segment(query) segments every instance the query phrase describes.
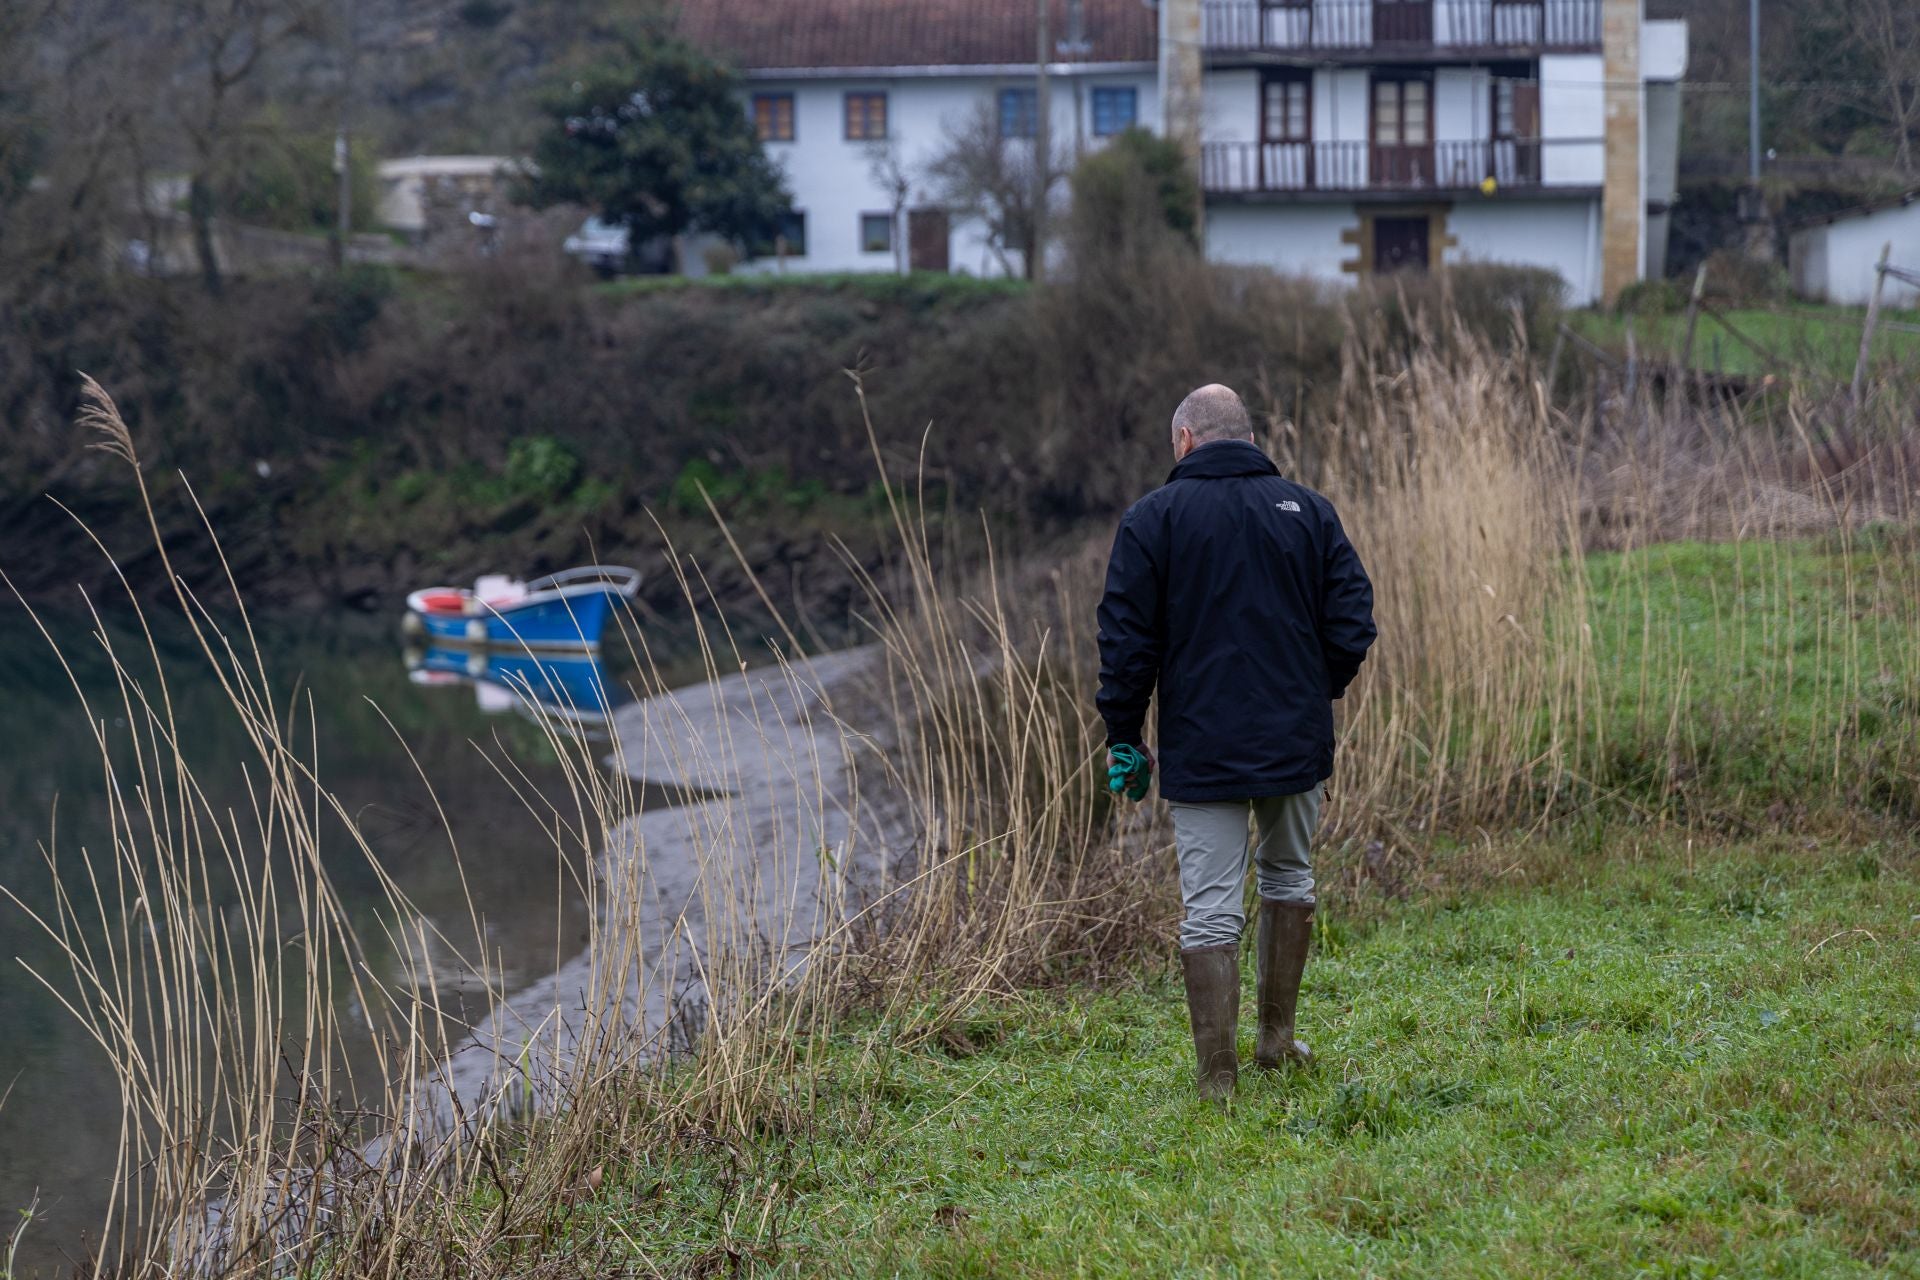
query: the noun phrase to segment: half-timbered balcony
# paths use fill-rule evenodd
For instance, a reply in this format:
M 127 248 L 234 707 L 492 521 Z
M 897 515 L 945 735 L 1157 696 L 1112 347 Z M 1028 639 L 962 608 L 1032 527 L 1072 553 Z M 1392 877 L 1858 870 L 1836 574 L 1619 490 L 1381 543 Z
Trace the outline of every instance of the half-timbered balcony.
M 1202 0 L 1202 42 L 1209 54 L 1297 54 L 1416 57 L 1508 55 L 1523 56 L 1544 51 L 1590 51 L 1599 49 L 1601 37 L 1601 0 Z
M 1360 142 L 1219 142 L 1203 144 L 1202 181 L 1208 194 L 1411 192 L 1465 191 L 1483 189 L 1490 178 L 1496 190 L 1582 185 L 1577 179 L 1557 181 L 1550 169 L 1558 155 L 1569 174 L 1599 159 L 1601 140 L 1532 138 L 1402 144 Z

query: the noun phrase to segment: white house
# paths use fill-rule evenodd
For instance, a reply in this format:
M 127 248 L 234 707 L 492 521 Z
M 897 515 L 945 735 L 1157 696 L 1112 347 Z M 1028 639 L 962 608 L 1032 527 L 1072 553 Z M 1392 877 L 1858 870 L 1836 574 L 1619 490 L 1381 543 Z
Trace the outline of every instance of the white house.
M 1891 245 L 1890 265 L 1920 272 L 1920 188 L 1880 202 L 1827 215 L 1801 223 L 1789 237 L 1789 265 L 1795 291 L 1804 298 L 1836 304 L 1865 305 L 1872 299 L 1880 256 Z M 1889 277 L 1883 295 L 1883 304 L 1902 308 L 1920 305 L 1920 288 L 1897 277 Z
M 1217 261 L 1267 265 L 1335 280 L 1444 263 L 1483 261 L 1545 266 L 1563 275 L 1575 302 L 1606 297 L 1664 263 L 1665 212 L 1672 197 L 1686 24 L 1643 21 L 1641 0 L 1073 0 L 1051 0 L 1048 77 L 1052 133 L 1087 148 L 1131 123 L 1178 135 L 1194 151 L 1205 196 L 1205 249 Z M 783 162 L 796 198 L 789 270 L 887 270 L 896 237 L 905 237 L 914 268 L 1000 272 L 979 227 L 940 209 L 916 182 L 900 227 L 893 225 L 883 155 L 912 175 L 983 102 L 1009 137 L 1032 135 L 1039 35 L 1035 0 L 707 0 L 682 12 L 686 34 L 740 67 L 749 84 L 747 104 L 770 151 Z
M 984 107 L 1009 139 L 1031 139 L 1036 132 L 1038 8 L 1032 0 L 704 0 L 681 10 L 685 34 L 738 67 L 749 85 L 746 105 L 770 154 L 784 165 L 796 206 L 783 268 L 810 271 L 882 271 L 894 268 L 896 237 L 912 269 L 1001 275 L 1008 267 L 987 243 L 982 225 L 938 207 L 925 179 L 926 164 Z M 1048 73 L 1051 136 L 1055 146 L 1092 147 L 1130 125 L 1160 128 L 1156 52 L 1158 15 L 1140 0 L 1057 0 Z M 888 174 L 904 174 L 912 183 L 897 227 Z

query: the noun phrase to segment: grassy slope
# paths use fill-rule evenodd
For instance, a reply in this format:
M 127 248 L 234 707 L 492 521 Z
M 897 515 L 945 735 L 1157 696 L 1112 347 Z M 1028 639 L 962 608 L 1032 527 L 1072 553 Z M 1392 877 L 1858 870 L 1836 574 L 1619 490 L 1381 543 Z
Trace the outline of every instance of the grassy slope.
M 1699 371 L 1749 376 L 1786 373 L 1797 369 L 1835 379 L 1850 380 L 1857 362 L 1865 309 L 1796 304 L 1783 309 L 1741 308 L 1726 312 L 1736 330 L 1786 363 L 1769 360 L 1729 334 L 1715 319 L 1703 314 L 1698 323 L 1690 365 Z M 1657 352 L 1667 359 L 1677 359 L 1685 334 L 1684 314 L 1638 316 L 1633 319 L 1636 342 L 1643 353 Z M 1626 317 L 1598 312 L 1583 312 L 1569 317 L 1577 332 L 1608 349 L 1625 354 Z M 1883 329 L 1874 340 L 1875 365 L 1910 364 L 1920 353 L 1920 334 Z M 1920 323 L 1920 313 L 1887 309 L 1884 319 L 1909 325 Z
M 1656 760 L 1613 760 L 1614 783 L 1683 762 L 1695 795 L 1719 809 L 1759 808 L 1834 787 L 1881 808 L 1920 805 L 1914 781 L 1883 765 L 1915 732 L 1910 710 L 1920 699 L 1920 655 L 1910 650 L 1915 636 L 1910 563 L 1902 555 L 1875 555 L 1872 537 L 1861 535 L 1844 555 L 1837 541 L 1728 544 L 1678 543 L 1588 557 L 1603 724 L 1614 754 L 1655 751 Z M 1843 613 L 1859 624 L 1852 652 L 1834 624 Z M 1676 724 L 1669 711 L 1678 692 L 1689 713 Z
M 1254 1274 L 1403 1276 L 1920 1274 L 1920 847 L 1765 836 L 1711 846 L 1637 819 L 1591 813 L 1577 830 L 1436 857 L 1434 897 L 1385 907 L 1334 877 L 1303 1001 L 1322 1067 L 1306 1076 L 1250 1076 L 1234 1110 L 1221 1116 L 1192 1101 L 1185 1007 L 1168 971 L 1114 991 L 1033 994 L 975 1012 L 953 1043 L 902 1049 L 889 1026 L 868 1026 L 817 1045 L 818 1091 L 796 1102 L 797 1124 L 749 1153 L 692 1144 L 611 1175 L 579 1227 L 700 1268 L 740 1260 L 767 1274 L 863 1275 Z M 1920 668 L 1893 559 L 1800 543 L 1739 548 L 1682 543 L 1590 560 L 1602 712 L 1617 751 L 1685 761 L 1684 784 L 1707 811 L 1750 814 L 1832 780 L 1839 759 L 1884 817 L 1888 798 L 1866 785 L 1901 726 Z M 1824 630 L 1839 610 L 1872 620 L 1856 662 L 1845 663 Z M 1685 679 L 1689 711 L 1678 743 L 1648 717 Z M 1839 724 L 1845 743 L 1808 752 Z
M 768 1272 L 824 1275 L 1297 1274 L 1423 1276 L 1920 1274 L 1920 954 L 1920 893 L 1906 857 L 1878 847 L 1819 850 L 1784 844 L 1725 850 L 1690 867 L 1683 845 L 1558 859 L 1532 886 L 1484 890 L 1396 910 L 1365 927 L 1332 919 L 1304 989 L 1305 1027 L 1324 1063 L 1310 1075 L 1250 1076 L 1227 1115 L 1192 1101 L 1183 1003 L 1171 978 L 1098 995 L 1039 996 L 982 1011 L 967 1026 L 982 1051 L 892 1050 L 884 1026 L 822 1045 L 825 1079 L 802 1143 L 763 1167 L 696 1155 L 612 1178 L 601 1199 L 630 1238 L 680 1240 L 689 1261 L 711 1254 L 720 1236 L 688 1227 L 737 1213 L 745 1236 L 767 1208 L 777 1247 L 750 1251 Z

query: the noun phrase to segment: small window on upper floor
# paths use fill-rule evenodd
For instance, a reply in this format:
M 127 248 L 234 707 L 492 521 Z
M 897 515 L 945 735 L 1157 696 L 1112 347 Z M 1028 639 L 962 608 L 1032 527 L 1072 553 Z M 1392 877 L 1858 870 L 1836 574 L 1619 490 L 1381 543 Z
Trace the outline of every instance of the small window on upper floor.
M 845 95 L 845 139 L 857 141 L 879 141 L 887 138 L 887 95 L 883 92 L 852 92 Z
M 1137 91 L 1131 87 L 1097 87 L 1092 90 L 1092 131 L 1095 136 L 1108 137 L 1122 132 L 1137 123 Z
M 1011 88 L 1000 90 L 998 96 L 999 137 L 1006 139 L 1035 137 L 1037 130 L 1036 91 L 1031 88 Z
M 795 140 L 795 96 L 790 93 L 755 94 L 752 101 L 753 117 L 757 137 L 764 142 L 789 142 Z
M 1280 70 L 1269 74 L 1263 85 L 1262 141 L 1272 143 L 1303 143 L 1311 141 L 1311 72 Z

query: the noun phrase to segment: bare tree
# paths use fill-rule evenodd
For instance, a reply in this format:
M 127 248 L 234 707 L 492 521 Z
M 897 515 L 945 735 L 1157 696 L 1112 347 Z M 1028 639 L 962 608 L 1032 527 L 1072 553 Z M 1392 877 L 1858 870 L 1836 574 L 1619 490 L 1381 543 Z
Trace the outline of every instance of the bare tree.
M 891 137 L 868 144 L 869 175 L 888 197 L 891 232 L 890 239 L 894 255 L 896 273 L 904 275 L 908 269 L 908 247 L 906 242 L 905 211 L 911 199 L 913 175 L 901 156 L 897 140 Z
M 1008 275 L 1015 274 L 1010 254 L 1021 258 L 1021 273 L 1030 280 L 1039 276 L 1041 252 L 1036 242 L 1043 223 L 1044 208 L 1067 169 L 1067 158 L 1049 146 L 1044 152 L 1034 139 L 1002 137 L 1000 117 L 993 99 L 985 98 L 958 125 L 950 125 L 944 147 L 928 164 L 926 173 L 939 201 L 956 212 L 982 220 L 988 243 Z
M 122 220 L 133 203 L 125 161 L 153 96 L 138 89 L 136 42 L 127 42 L 115 0 L 0 0 L 0 203 L 24 202 L 4 215 L 6 231 L 0 240 L 8 261 L 70 266 L 84 259 L 94 260 L 109 224 Z
M 1892 134 L 1896 161 L 1903 173 L 1914 173 L 1916 136 L 1920 134 L 1920 5 L 1911 0 L 1852 0 L 1826 11 L 1841 23 L 1843 44 L 1861 59 L 1862 70 L 1870 70 L 1877 89 L 1858 104 L 1868 112 L 1882 119 Z
M 165 0 L 169 67 L 175 85 L 169 97 L 173 118 L 189 150 L 188 213 L 202 279 L 209 292 L 219 294 L 223 284 L 213 233 L 217 186 L 247 119 L 244 92 L 280 50 L 321 30 L 320 5 L 312 0 Z

